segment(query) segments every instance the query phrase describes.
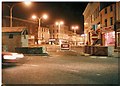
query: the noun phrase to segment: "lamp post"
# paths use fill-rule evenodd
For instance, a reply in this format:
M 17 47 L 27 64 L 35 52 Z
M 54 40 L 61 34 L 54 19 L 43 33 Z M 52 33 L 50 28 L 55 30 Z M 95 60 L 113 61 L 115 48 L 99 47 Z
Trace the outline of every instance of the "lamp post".
M 77 31 L 79 27 L 77 26 L 72 26 L 73 31 L 74 29 L 74 34 L 76 34 L 76 30 Z
M 65 23 L 62 21 L 58 21 L 55 23 L 58 27 L 59 31 L 59 43 L 61 46 L 61 39 L 60 41 L 61 35 L 60 37 L 61 34 L 61 30 L 60 32 L 61 26 L 62 25 Z
M 11 5 L 3 4 L 6 6 L 10 9 L 10 27 L 12 27 L 12 20 L 13 12 L 12 14 L 13 8 L 18 4 L 14 4 L 10 6 Z M 31 2 L 25 2 L 23 3 L 27 5 L 27 6 L 31 4 Z
M 76 32 L 77 31 L 79 27 L 76 25 L 77 26 L 72 26 L 72 30 L 75 32 L 73 33 L 76 34 Z M 76 35 L 75 36 L 75 45 L 76 47 L 77 43 Z
M 40 37 L 41 39 L 40 33 L 41 23 L 41 19 L 47 19 L 48 17 L 45 13 L 42 17 L 38 17 L 35 15 L 32 16 L 33 19 L 38 19 L 38 42 L 37 40 L 38 44 L 40 44 Z

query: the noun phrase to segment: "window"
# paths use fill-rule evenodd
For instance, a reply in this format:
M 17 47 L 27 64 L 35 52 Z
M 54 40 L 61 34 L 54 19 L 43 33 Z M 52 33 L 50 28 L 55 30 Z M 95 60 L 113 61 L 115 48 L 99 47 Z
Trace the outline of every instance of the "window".
M 107 27 L 107 19 L 105 19 L 105 27 Z
M 110 8 L 110 12 L 114 11 L 113 10 L 113 6 L 111 4 Z
M 107 8 L 105 8 L 105 14 L 107 14 Z
M 44 39 L 43 33 L 41 38 Z
M 42 33 L 44 30 L 44 28 L 42 28 Z
M 9 34 L 9 38 L 12 39 L 13 38 L 13 34 Z
M 54 34 L 53 37 L 54 39 Z
M 110 25 L 113 25 L 113 17 L 110 17 Z
M 58 34 L 58 30 L 57 28 L 57 32 Z
M 100 22 L 102 25 L 102 14 L 100 14 Z

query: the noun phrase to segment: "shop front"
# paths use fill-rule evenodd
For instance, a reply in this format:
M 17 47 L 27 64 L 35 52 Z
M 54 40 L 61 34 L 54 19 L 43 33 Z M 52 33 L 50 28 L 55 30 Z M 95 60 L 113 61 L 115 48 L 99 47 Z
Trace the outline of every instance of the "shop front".
M 115 46 L 115 31 L 110 31 L 112 32 L 105 33 L 105 46 Z
M 116 37 L 115 35 L 116 39 L 115 38 L 116 42 L 114 52 L 114 57 L 120 57 L 120 21 L 117 21 L 115 25 L 115 29 Z

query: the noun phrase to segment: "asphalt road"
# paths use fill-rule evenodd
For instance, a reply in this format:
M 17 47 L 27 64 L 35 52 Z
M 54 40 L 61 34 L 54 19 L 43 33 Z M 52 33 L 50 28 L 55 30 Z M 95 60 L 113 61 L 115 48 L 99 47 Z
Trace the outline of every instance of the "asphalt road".
M 109 57 L 105 58 L 85 56 L 81 56 L 72 52 L 59 52 L 55 53 L 50 53 L 50 56 L 25 56 L 25 58 L 21 62 L 16 65 L 4 65 L 2 69 L 2 83 L 5 84 L 118 84 L 118 58 Z

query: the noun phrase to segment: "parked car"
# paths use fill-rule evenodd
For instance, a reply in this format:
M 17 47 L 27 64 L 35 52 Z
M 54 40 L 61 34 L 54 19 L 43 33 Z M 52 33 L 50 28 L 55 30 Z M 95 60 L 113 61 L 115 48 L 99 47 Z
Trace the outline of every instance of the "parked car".
M 22 54 L 10 52 L 2 52 L 2 63 L 9 63 L 18 62 L 20 58 L 21 59 L 24 58 L 24 55 Z

